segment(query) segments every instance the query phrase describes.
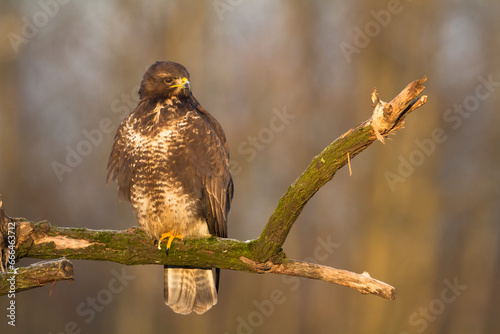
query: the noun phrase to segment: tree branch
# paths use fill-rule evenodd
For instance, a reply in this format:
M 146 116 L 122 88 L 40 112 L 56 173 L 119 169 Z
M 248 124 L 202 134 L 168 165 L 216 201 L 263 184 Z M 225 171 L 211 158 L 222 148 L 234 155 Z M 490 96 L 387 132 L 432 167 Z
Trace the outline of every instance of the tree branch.
M 194 239 L 187 239 L 186 244 L 175 239 L 167 256 L 164 242 L 161 250 L 142 229 L 135 227 L 125 230 L 97 230 L 82 228 L 71 228 L 54 226 L 46 222 L 33 223 L 27 221 L 17 222 L 24 232 L 20 235 L 24 241 L 19 245 L 17 253 L 19 257 L 50 259 L 64 257 L 68 259 L 77 259 L 99 261 L 109 261 L 127 265 L 152 264 L 185 265 L 195 267 L 217 267 L 223 269 L 232 269 L 242 271 L 252 271 L 248 266 L 239 260 L 238 256 L 251 256 L 250 247 L 251 242 L 243 242 L 231 239 L 220 239 L 215 237 Z
M 272 273 L 316 279 L 336 284 L 352 287 L 365 294 L 369 293 L 388 299 L 394 299 L 395 295 L 394 287 L 371 278 L 367 273 L 358 274 L 344 270 L 288 259 L 285 254 L 281 252 L 280 262 L 268 261 L 264 263 L 253 260 L 252 247 L 256 240 L 246 242 L 230 239 L 210 238 L 188 239 L 186 244 L 176 240 L 167 256 L 164 247 L 160 250 L 142 230 L 135 227 L 125 230 L 95 230 L 83 228 L 70 228 L 53 226 L 46 222 L 35 223 L 19 220 L 16 222 L 21 231 L 20 236 L 22 243 L 18 245 L 18 256 L 22 257 L 50 259 L 54 258 L 75 259 L 118 262 L 125 265 L 156 264 L 181 265 L 185 266 L 228 269 L 253 273 L 264 274 Z M 61 280 L 59 276 L 55 280 Z
M 62 259 L 39 262 L 23 268 L 18 268 L 10 272 L 0 273 L 0 295 L 4 295 L 11 293 L 23 291 L 42 286 L 48 283 L 54 283 L 63 280 L 72 280 L 74 275 L 74 267 L 72 263 L 63 257 Z
M 246 263 L 259 273 L 270 273 L 301 277 L 320 280 L 327 282 L 354 288 L 363 294 L 373 294 L 391 300 L 395 299 L 395 288 L 385 283 L 372 278 L 367 272 L 360 274 L 354 273 L 346 270 L 338 269 L 321 265 L 298 261 L 293 260 L 289 260 L 281 264 L 275 264 L 269 261 L 265 263 L 259 263 L 241 256 L 241 260 Z
M 417 97 L 424 90 L 423 83 L 428 79 L 424 78 L 411 83 L 389 103 L 380 101 L 376 89 L 372 94 L 372 101 L 374 105 L 374 111 L 372 117 L 338 138 L 313 159 L 309 166 L 295 181 L 280 199 L 278 205 L 269 219 L 255 246 L 256 258 L 263 262 L 267 261 L 278 253 L 287 237 L 291 228 L 306 204 L 321 187 L 333 178 L 336 172 L 348 162 L 348 155 L 352 159 L 377 139 L 384 141 L 384 137 L 403 126 L 405 117 L 411 112 L 427 102 L 427 96 Z
M 257 273 L 270 273 L 288 275 L 317 279 L 354 288 L 365 294 L 372 294 L 389 299 L 395 299 L 395 289 L 391 286 L 370 277 L 368 273 L 358 274 L 343 270 L 288 259 L 281 248 L 291 228 L 309 199 L 326 183 L 331 180 L 338 170 L 377 139 L 383 142 L 385 137 L 403 126 L 405 117 L 411 112 L 426 103 L 426 96 L 418 97 L 424 88 L 422 84 L 426 81 L 426 77 L 411 83 L 389 103 L 381 102 L 375 90 L 372 95 L 374 109 L 372 117 L 344 134 L 332 143 L 313 159 L 310 165 L 290 187 L 282 197 L 258 239 L 245 242 L 229 239 L 221 239 L 213 237 L 200 239 L 188 239 L 186 245 L 176 240 L 167 257 L 164 248 L 161 251 L 141 229 L 134 227 L 124 231 L 108 230 L 94 230 L 83 228 L 70 228 L 53 226 L 46 222 L 34 223 L 21 219 L 12 219 L 4 214 L 0 197 L 0 257 L 3 271 L 14 257 L 17 260 L 23 257 L 50 259 L 65 257 L 69 259 L 79 259 L 118 262 L 126 265 L 149 264 L 164 264 L 197 267 L 229 269 Z M 15 231 L 15 250 L 9 249 L 11 230 Z M 38 274 L 34 274 L 33 278 L 39 278 Z

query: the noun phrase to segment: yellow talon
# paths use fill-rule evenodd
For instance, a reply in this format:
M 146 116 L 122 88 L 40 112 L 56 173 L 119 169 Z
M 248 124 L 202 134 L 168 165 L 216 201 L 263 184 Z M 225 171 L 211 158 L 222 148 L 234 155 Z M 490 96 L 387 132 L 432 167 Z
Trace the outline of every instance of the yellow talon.
M 169 231 L 169 232 L 161 234 L 160 238 L 158 241 L 158 249 L 161 249 L 161 241 L 168 238 L 166 251 L 168 255 L 168 252 L 174 239 L 176 238 L 181 240 L 184 241 L 184 239 L 183 235 L 179 234 L 175 234 L 174 235 L 173 230 Z

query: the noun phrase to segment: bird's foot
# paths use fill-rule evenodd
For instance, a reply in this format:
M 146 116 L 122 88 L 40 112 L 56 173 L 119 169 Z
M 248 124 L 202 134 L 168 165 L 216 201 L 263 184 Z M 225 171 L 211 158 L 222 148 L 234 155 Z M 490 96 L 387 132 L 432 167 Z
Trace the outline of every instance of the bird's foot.
M 169 250 L 174 239 L 176 238 L 181 240 L 185 242 L 183 235 L 173 233 L 173 230 L 169 231 L 169 232 L 161 234 L 160 238 L 158 241 L 158 249 L 161 249 L 161 241 L 168 238 L 166 250 L 166 254 L 168 255 Z

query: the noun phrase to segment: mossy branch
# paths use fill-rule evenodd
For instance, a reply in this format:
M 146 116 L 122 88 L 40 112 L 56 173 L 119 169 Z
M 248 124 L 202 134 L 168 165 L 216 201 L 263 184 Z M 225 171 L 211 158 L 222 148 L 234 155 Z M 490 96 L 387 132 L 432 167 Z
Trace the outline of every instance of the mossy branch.
M 48 283 L 55 283 L 62 280 L 72 280 L 74 276 L 74 267 L 72 263 L 64 258 L 54 260 L 42 261 L 31 265 L 27 267 L 16 268 L 8 272 L 0 272 L 0 295 L 11 294 L 42 286 Z
M 125 265 L 158 264 L 179 265 L 197 267 L 214 267 L 254 273 L 267 273 L 282 274 L 322 280 L 328 282 L 352 287 L 363 293 L 370 293 L 392 300 L 395 295 L 395 289 L 389 285 L 371 278 L 364 273 L 360 274 L 304 262 L 288 259 L 284 253 L 280 251 L 279 261 L 262 263 L 255 261 L 252 251 L 255 240 L 246 242 L 230 239 L 211 238 L 189 239 L 185 243 L 175 240 L 167 256 L 165 250 L 165 244 L 160 250 L 141 229 L 134 227 L 127 230 L 95 230 L 83 228 L 72 228 L 52 226 L 47 222 L 32 223 L 21 219 L 15 219 L 20 239 L 16 252 L 16 258 L 36 258 L 51 259 L 60 258 L 117 262 Z M 39 276 L 35 275 L 29 280 L 23 279 L 23 285 L 16 285 L 16 292 L 41 285 Z M 0 279 L 0 296 L 9 292 L 8 281 L 3 287 Z M 17 273 L 26 276 L 24 267 Z M 64 279 L 57 275 L 53 281 Z M 10 273 L 6 273 L 4 279 L 10 278 Z M 17 283 L 22 278 L 16 278 Z M 44 284 L 50 281 L 44 280 Z
M 257 273 L 271 273 L 297 276 L 317 279 L 354 288 L 363 293 L 373 294 L 389 299 L 395 299 L 395 290 L 392 286 L 369 277 L 368 273 L 359 274 L 339 269 L 288 259 L 281 248 L 291 228 L 309 199 L 326 183 L 330 180 L 338 170 L 377 139 L 384 142 L 384 137 L 402 127 L 405 117 L 415 109 L 426 103 L 426 96 L 418 97 L 424 88 L 422 84 L 426 81 L 426 77 L 411 83 L 389 103 L 380 101 L 376 90 L 372 95 L 374 109 L 372 117 L 338 138 L 313 159 L 310 165 L 281 198 L 276 208 L 258 239 L 245 242 L 229 239 L 210 238 L 198 239 L 190 239 L 184 244 L 176 240 L 168 255 L 157 247 L 143 231 L 134 227 L 124 231 L 108 230 L 96 230 L 53 226 L 46 222 L 34 223 L 21 219 L 10 219 L 3 211 L 0 197 L 0 257 L 3 271 L 7 266 L 8 260 L 13 257 L 17 260 L 24 257 L 46 259 L 64 258 L 116 262 L 126 265 L 149 264 L 161 264 L 228 269 Z M 9 252 L 7 224 L 11 227 L 15 224 L 16 252 Z
M 427 102 L 427 96 L 417 97 L 424 90 L 423 83 L 428 79 L 424 78 L 411 83 L 389 103 L 381 101 L 376 90 L 372 94 L 372 100 L 374 108 L 372 117 L 344 134 L 333 142 L 314 158 L 307 169 L 299 176 L 280 199 L 278 204 L 268 221 L 255 246 L 256 257 L 259 261 L 264 262 L 272 258 L 279 252 L 290 230 L 306 204 L 321 187 L 331 180 L 337 171 L 358 154 L 365 149 L 377 139 L 384 142 L 384 138 L 403 126 L 405 117 L 411 112 Z

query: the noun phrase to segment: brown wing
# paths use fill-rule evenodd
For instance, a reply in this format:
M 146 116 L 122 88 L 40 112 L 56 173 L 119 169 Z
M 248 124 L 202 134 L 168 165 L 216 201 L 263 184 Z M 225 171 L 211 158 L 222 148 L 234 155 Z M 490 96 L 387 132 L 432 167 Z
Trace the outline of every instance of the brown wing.
M 194 141 L 198 150 L 195 155 L 194 165 L 199 167 L 198 174 L 201 179 L 202 190 L 201 194 L 202 208 L 203 214 L 206 218 L 210 234 L 220 237 L 227 237 L 227 219 L 233 195 L 233 182 L 229 167 L 229 155 L 224 133 L 219 123 L 203 108 L 199 107 L 198 110 L 202 117 L 192 126 L 198 127 L 202 135 Z M 208 132 L 208 137 L 203 137 Z M 206 132 L 201 129 L 208 129 Z
M 222 146 L 224 153 L 215 154 L 209 150 L 204 151 L 205 158 L 211 167 L 212 173 L 203 177 L 202 204 L 202 209 L 205 213 L 210 234 L 223 238 L 227 238 L 227 218 L 233 196 L 233 182 L 229 167 L 229 149 L 227 144 L 225 135 L 220 125 L 215 118 L 210 115 L 207 111 L 198 104 L 198 111 L 202 116 L 204 121 L 212 130 L 212 139 L 216 134 L 217 139 L 212 143 L 219 143 L 214 148 L 219 151 Z M 220 277 L 220 268 L 215 268 L 215 285 L 218 292 Z
M 130 191 L 133 168 L 133 164 L 130 157 L 127 153 L 127 137 L 126 132 L 132 119 L 132 113 L 122 122 L 114 138 L 114 142 L 108 162 L 107 171 L 107 183 L 116 179 L 119 195 L 123 198 L 130 202 Z
M 208 214 L 207 221 L 209 232 L 213 235 L 225 238 L 227 237 L 227 216 L 229 212 L 231 202 L 233 195 L 233 182 L 230 174 L 225 176 L 214 178 L 206 178 L 204 183 L 205 183 L 202 200 L 204 206 Z
M 207 214 L 207 221 L 210 234 L 220 237 L 227 237 L 227 217 L 230 210 L 231 201 L 233 197 L 233 182 L 229 167 L 229 149 L 223 129 L 216 119 L 201 106 L 194 96 L 191 97 L 195 103 L 198 113 L 217 137 L 217 139 L 211 143 L 217 147 L 220 145 L 224 148 L 224 154 L 213 154 L 217 152 L 203 152 L 204 159 L 208 162 L 214 175 L 205 175 L 202 181 L 203 185 L 202 198 L 202 202 Z
M 224 132 L 221 126 L 216 119 L 203 108 L 193 96 L 194 101 L 197 105 L 197 110 L 199 113 L 207 122 L 213 129 L 217 135 L 219 139 L 223 145 L 225 150 L 228 157 L 229 159 L 229 149 Z

